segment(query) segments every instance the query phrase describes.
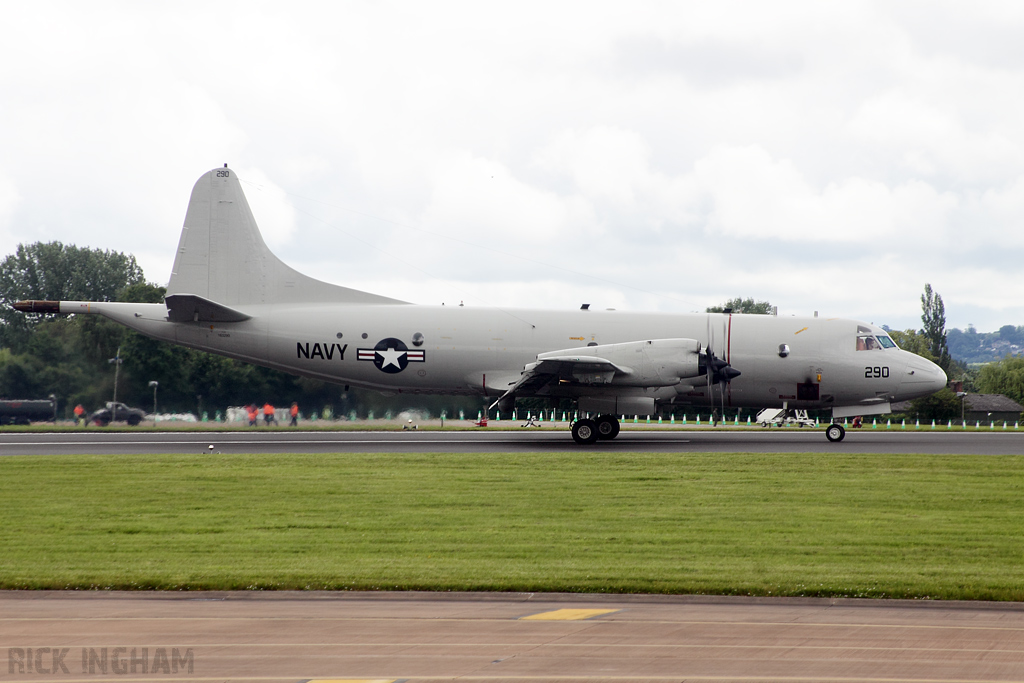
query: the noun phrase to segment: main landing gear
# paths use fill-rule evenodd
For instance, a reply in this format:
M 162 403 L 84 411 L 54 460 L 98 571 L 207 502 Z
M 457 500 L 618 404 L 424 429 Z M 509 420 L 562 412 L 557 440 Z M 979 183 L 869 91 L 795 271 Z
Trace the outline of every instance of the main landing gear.
M 620 431 L 619 421 L 614 415 L 601 415 L 595 419 L 587 418 L 576 420 L 572 425 L 571 430 L 574 441 L 581 445 L 591 445 L 600 439 L 605 440 L 616 438 Z

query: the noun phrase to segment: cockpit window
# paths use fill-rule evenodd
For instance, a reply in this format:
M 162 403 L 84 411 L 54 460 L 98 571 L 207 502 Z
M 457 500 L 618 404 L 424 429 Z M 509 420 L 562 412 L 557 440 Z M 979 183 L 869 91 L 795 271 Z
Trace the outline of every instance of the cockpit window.
M 857 338 L 857 345 L 856 347 L 858 351 L 873 350 L 879 350 L 883 347 L 874 336 L 866 335 L 859 335 Z
M 873 350 L 879 350 L 891 348 L 898 348 L 891 338 L 885 335 L 880 335 L 876 336 L 867 334 L 859 334 L 857 338 L 857 343 L 856 347 L 858 351 Z

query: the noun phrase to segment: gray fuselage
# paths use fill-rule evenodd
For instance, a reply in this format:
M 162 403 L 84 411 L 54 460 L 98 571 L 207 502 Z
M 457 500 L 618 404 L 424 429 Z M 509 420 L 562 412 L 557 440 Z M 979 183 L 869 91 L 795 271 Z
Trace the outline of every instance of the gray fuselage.
M 928 395 L 945 386 L 946 377 L 937 366 L 919 356 L 874 342 L 866 349 L 862 340 L 868 336 L 888 338 L 883 330 L 854 320 L 731 314 L 659 314 L 593 310 L 561 311 L 444 306 L 349 304 L 289 304 L 237 306 L 252 318 L 236 323 L 168 322 L 166 306 L 159 304 L 61 302 L 61 313 L 74 313 L 80 305 L 155 338 L 316 379 L 394 393 L 465 394 L 493 397 L 501 395 L 540 354 L 554 350 L 653 339 L 694 339 L 742 373 L 728 383 L 708 385 L 706 376 L 686 379 L 671 387 L 554 386 L 545 393 L 553 398 L 608 395 L 643 395 L 663 404 L 721 405 L 737 407 L 848 408 L 847 414 L 876 412 L 870 406 Z M 382 369 L 371 351 L 384 340 L 401 341 L 403 362 Z

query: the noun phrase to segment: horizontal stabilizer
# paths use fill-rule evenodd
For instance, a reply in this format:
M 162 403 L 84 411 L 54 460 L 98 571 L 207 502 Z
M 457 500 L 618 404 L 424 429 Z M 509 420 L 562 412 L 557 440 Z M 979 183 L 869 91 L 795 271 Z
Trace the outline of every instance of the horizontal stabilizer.
M 251 316 L 196 295 L 186 294 L 174 294 L 165 297 L 165 303 L 168 309 L 167 319 L 172 322 L 213 322 L 217 323 L 240 322 L 250 319 Z

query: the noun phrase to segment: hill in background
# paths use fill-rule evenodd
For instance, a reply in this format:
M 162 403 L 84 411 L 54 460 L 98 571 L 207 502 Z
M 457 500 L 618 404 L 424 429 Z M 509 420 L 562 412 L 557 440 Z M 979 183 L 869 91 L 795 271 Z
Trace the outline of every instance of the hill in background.
M 1024 355 L 1024 326 L 1005 325 L 995 332 L 979 333 L 971 324 L 964 331 L 956 328 L 947 330 L 947 342 L 950 355 L 955 359 L 968 364 L 985 363 L 1001 359 L 1008 355 L 1015 356 Z

